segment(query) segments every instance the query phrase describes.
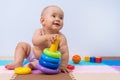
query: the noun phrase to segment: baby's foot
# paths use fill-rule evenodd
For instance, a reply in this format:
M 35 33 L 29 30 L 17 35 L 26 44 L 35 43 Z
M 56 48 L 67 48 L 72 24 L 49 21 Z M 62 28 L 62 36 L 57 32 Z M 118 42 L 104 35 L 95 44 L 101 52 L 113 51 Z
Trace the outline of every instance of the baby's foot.
M 27 64 L 23 66 L 26 67 L 28 67 L 32 69 L 33 69 L 33 65 L 30 63 Z
M 24 65 L 24 67 L 28 67 L 32 69 L 32 70 L 36 70 L 37 69 L 36 66 L 37 62 L 38 64 L 38 60 L 36 60 L 32 62 L 27 63 L 29 64 Z
M 18 67 L 19 67 L 23 66 L 19 63 L 16 63 L 15 62 L 5 65 L 5 68 L 9 70 L 12 70 Z

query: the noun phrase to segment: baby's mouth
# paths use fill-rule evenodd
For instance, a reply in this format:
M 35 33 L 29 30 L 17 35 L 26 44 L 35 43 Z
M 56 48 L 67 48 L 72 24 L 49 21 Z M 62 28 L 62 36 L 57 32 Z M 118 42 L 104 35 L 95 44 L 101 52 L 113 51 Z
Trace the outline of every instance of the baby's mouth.
M 60 24 L 58 23 L 52 23 L 56 26 L 60 26 Z

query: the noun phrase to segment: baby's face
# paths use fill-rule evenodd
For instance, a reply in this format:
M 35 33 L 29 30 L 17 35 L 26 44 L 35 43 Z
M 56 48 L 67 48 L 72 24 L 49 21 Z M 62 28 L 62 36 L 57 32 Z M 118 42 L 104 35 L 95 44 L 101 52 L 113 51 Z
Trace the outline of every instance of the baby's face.
M 45 27 L 49 30 L 54 31 L 58 31 L 62 29 L 63 25 L 64 14 L 62 10 L 60 8 L 54 7 L 50 7 L 44 12 L 43 16 L 44 22 L 44 27 Z

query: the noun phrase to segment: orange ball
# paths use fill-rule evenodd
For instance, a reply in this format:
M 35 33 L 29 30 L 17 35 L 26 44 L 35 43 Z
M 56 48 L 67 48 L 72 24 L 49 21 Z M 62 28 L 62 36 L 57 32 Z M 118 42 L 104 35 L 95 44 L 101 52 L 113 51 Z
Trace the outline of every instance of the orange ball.
M 77 64 L 78 63 L 80 62 L 81 58 L 79 55 L 75 55 L 72 57 L 72 61 Z

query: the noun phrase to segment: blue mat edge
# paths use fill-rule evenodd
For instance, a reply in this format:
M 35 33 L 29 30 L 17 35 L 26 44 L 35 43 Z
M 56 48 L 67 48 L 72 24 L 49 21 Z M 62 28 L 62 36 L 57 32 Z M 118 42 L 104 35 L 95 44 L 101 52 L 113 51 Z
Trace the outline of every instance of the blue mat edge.
M 74 61 L 70 60 L 69 59 L 69 64 L 76 66 L 78 66 L 82 65 L 80 66 L 84 65 L 88 65 L 88 66 L 92 65 L 101 66 L 99 65 L 105 66 L 103 65 L 116 66 L 120 66 L 120 60 L 102 60 L 102 63 L 88 62 L 83 61 L 85 60 L 81 60 L 80 63 L 76 64 L 72 62 Z M 10 63 L 14 61 L 15 60 L 0 60 L 0 66 L 3 66 Z M 28 60 L 24 60 L 23 65 L 27 64 L 29 61 Z

